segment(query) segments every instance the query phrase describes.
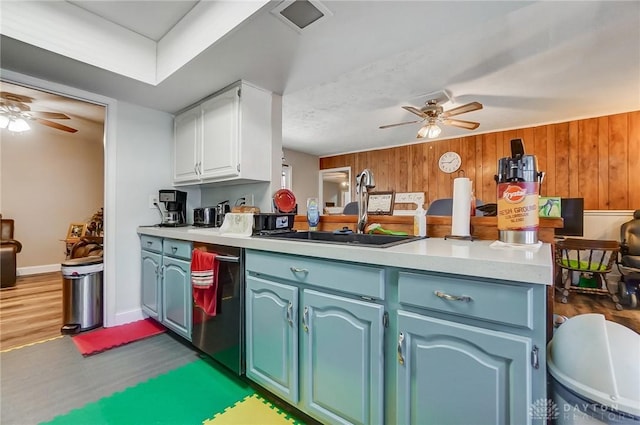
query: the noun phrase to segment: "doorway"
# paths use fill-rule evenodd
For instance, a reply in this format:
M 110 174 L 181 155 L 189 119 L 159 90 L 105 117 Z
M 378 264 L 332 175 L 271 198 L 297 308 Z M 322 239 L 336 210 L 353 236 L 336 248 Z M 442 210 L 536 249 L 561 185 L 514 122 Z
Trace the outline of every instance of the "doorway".
M 19 279 L 48 274 L 48 280 L 55 284 L 50 273 L 56 273 L 66 256 L 69 229 L 78 224 L 90 224 L 105 205 L 105 137 L 106 107 L 101 105 L 11 81 L 1 80 L 0 85 L 0 102 L 15 113 L 14 118 L 23 118 L 29 128 L 20 132 L 9 130 L 9 126 L 1 129 L 0 210 L 4 217 L 15 219 L 15 238 L 21 242 L 23 247 L 17 258 Z M 56 327 L 59 332 L 61 317 Z

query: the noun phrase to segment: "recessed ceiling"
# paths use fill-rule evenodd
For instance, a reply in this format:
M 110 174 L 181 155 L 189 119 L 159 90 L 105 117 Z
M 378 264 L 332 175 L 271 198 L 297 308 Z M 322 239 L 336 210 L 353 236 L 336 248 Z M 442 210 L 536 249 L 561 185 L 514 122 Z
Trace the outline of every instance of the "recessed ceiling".
M 96 15 L 155 41 L 159 41 L 164 36 L 195 6 L 201 0 L 160 1 L 156 2 L 146 1 L 75 1 L 69 0 L 68 2 L 88 11 Z
M 270 12 L 278 2 L 271 2 L 154 87 L 5 36 L 1 37 L 3 68 L 159 110 L 176 112 L 238 79 L 245 79 L 283 96 L 283 147 L 320 156 L 416 142 L 419 124 L 380 130 L 380 125 L 414 119 L 402 106 L 422 106 L 430 93 L 446 90 L 453 99 L 447 109 L 473 101 L 483 103 L 484 109 L 465 114 L 464 119 L 480 122 L 478 130 L 470 131 L 447 126 L 438 138 L 442 139 L 624 112 L 640 109 L 640 2 L 610 1 L 557 2 L 451 1 L 322 1 L 332 14 L 298 33 L 288 28 Z M 137 16 L 132 28 L 150 23 L 150 13 Z M 117 14 L 120 2 L 101 2 Z M 150 1 L 146 7 L 163 9 L 163 1 Z

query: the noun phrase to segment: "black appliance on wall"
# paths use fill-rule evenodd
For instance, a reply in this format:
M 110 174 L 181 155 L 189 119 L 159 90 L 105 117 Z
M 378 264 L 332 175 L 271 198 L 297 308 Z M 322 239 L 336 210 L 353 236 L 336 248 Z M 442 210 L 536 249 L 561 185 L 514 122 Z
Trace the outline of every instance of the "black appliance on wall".
M 188 193 L 176 190 L 159 190 L 159 202 L 163 203 L 165 207 L 165 211 L 163 212 L 158 205 L 156 205 L 161 213 L 162 219 L 161 223 L 159 225 L 163 227 L 173 227 L 186 226 L 186 202 L 187 194 Z

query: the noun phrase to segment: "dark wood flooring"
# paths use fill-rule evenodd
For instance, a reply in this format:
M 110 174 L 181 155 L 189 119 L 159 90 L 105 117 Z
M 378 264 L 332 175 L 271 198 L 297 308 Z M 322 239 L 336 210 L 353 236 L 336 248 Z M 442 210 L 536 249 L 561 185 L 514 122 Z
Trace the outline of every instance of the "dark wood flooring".
M 557 292 L 554 302 L 554 313 L 570 317 L 581 314 L 590 313 L 599 313 L 604 315 L 607 320 L 622 324 L 640 334 L 640 308 L 631 309 L 627 306 L 623 306 L 623 310 L 617 310 L 614 303 L 608 295 L 594 294 L 584 294 L 571 292 L 568 298 L 567 304 L 561 303 Z
M 19 277 L 16 286 L 11 288 L 4 288 L 0 290 L 0 350 L 5 350 L 59 336 L 62 323 L 62 278 L 60 272 L 42 274 Z M 603 295 L 571 293 L 567 304 L 562 304 L 557 296 L 554 302 L 554 313 L 570 317 L 580 314 L 596 312 L 605 315 L 606 319 L 619 323 L 640 333 L 640 309 L 633 310 L 626 308 L 621 311 L 616 310 L 614 304 L 608 296 Z

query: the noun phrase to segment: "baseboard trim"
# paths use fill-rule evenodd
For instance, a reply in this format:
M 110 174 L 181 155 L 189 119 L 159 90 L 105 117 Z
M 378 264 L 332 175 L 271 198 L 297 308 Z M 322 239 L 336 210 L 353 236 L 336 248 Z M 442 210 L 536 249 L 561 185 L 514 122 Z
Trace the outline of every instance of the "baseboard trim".
M 17 276 L 22 276 L 59 271 L 61 270 L 61 264 L 51 264 L 49 265 L 32 266 L 17 268 L 16 271 Z
M 123 312 L 117 313 L 113 319 L 113 322 L 105 317 L 105 327 L 111 327 L 121 325 L 132 322 L 144 319 L 147 316 L 144 316 L 141 308 L 135 309 Z

